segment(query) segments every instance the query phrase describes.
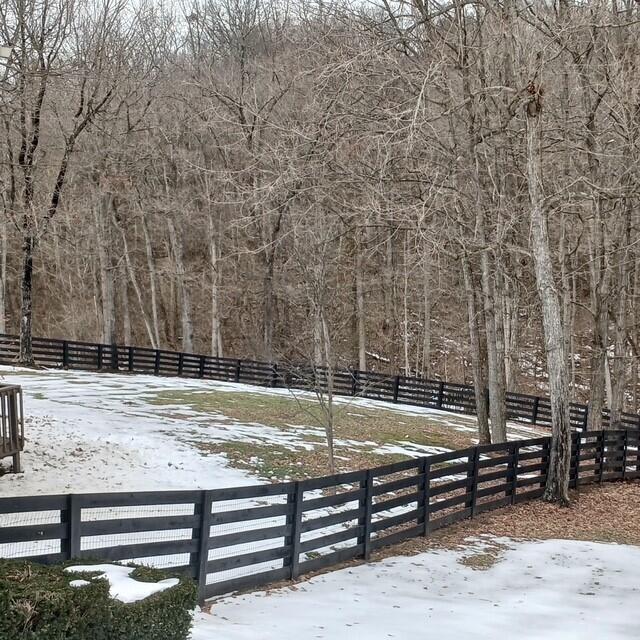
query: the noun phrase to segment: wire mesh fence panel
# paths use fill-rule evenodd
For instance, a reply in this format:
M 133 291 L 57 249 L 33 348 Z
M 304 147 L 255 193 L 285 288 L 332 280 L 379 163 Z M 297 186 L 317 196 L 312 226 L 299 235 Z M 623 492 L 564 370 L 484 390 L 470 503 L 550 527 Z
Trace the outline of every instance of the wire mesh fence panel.
M 327 566 L 338 556 L 344 559 L 363 553 L 363 525 L 361 521 L 365 496 L 364 483 L 366 479 L 366 472 L 355 472 L 331 478 L 308 480 L 300 483 L 301 514 L 299 532 L 299 548 L 294 562 L 299 565 L 298 570 L 300 574 Z
M 603 443 L 603 436 L 602 432 L 597 432 L 592 434 L 583 431 L 575 441 L 573 449 L 574 449 L 575 471 L 573 475 L 576 479 L 573 484 L 574 487 L 583 484 L 588 484 L 599 480 L 601 465 L 601 455 Z
M 484 447 L 478 447 L 473 473 L 472 504 L 473 515 L 510 504 L 513 500 L 515 491 L 516 471 L 515 461 L 516 457 L 516 446 L 512 443 L 497 444 Z
M 143 505 L 132 507 L 110 507 L 83 509 L 80 536 L 80 556 L 88 558 L 106 548 L 121 548 L 126 555 L 125 548 L 149 546 L 146 554 L 153 553 L 156 543 L 166 543 L 192 540 L 199 526 L 200 519 L 192 503 L 169 505 Z M 122 560 L 135 561 L 141 564 L 162 568 L 179 567 L 190 564 L 190 553 L 169 553 L 161 555 L 128 556 Z
M 516 501 L 521 501 L 527 499 L 532 499 L 541 496 L 545 487 L 550 456 L 550 438 L 543 438 L 531 441 L 528 441 L 526 445 L 520 447 L 518 458 L 516 492 Z
M 626 450 L 627 454 L 626 461 L 626 470 L 625 477 L 631 479 L 640 477 L 640 430 L 634 430 L 627 430 L 627 439 Z
M 57 561 L 64 558 L 66 550 L 66 542 L 68 537 L 67 514 L 68 496 L 34 496 L 32 497 L 14 497 L 0 498 L 0 557 L 11 558 L 35 558 L 48 561 Z
M 471 494 L 473 479 L 475 448 L 436 455 L 430 458 L 429 480 L 430 484 L 428 508 L 429 516 L 429 530 L 435 530 L 454 522 L 472 515 L 471 504 Z
M 372 470 L 371 549 L 376 549 L 419 534 L 423 529 L 425 496 L 424 491 L 424 460 L 410 460 Z
M 63 523 L 61 510 L 20 512 L 0 514 L 0 557 L 13 559 L 61 553 L 62 536 L 64 535 L 65 527 Z
M 212 501 L 210 520 L 206 569 L 206 582 L 209 593 L 219 593 L 253 583 L 259 584 L 269 576 L 283 575 L 288 572 L 286 568 L 290 561 L 291 551 L 290 539 L 294 507 L 292 495 L 294 483 L 261 487 L 246 487 L 241 491 L 220 491 Z

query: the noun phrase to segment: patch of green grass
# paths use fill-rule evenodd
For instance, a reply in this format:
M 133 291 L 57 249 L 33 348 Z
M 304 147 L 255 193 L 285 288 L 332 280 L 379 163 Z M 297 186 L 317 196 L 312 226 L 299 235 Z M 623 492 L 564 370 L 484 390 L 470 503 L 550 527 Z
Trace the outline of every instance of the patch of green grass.
M 294 449 L 272 444 L 266 445 L 262 444 L 232 441 L 221 443 L 204 443 L 200 441 L 193 441 L 193 446 L 206 453 L 224 454 L 234 467 L 251 471 L 266 480 L 276 481 L 293 480 L 326 475 L 330 473 L 328 457 L 326 447 L 318 446 L 311 449 Z M 401 460 L 403 456 L 375 454 L 369 451 L 339 450 L 337 454 L 341 457 L 335 461 L 337 472 L 380 465 Z
M 151 396 L 150 402 L 157 405 L 184 405 L 197 412 L 223 415 L 244 423 L 257 423 L 282 429 L 290 429 L 299 426 L 323 428 L 324 416 L 319 403 L 312 400 L 285 396 L 221 391 L 181 391 L 162 391 Z M 408 415 L 391 410 L 366 408 L 342 402 L 334 405 L 334 425 L 335 437 L 365 442 L 370 441 L 380 444 L 393 443 L 405 440 L 421 445 L 451 448 L 461 448 L 471 445 L 473 433 L 456 431 L 438 418 Z
M 173 417 L 189 420 L 190 415 L 182 412 L 181 407 L 212 418 L 225 416 L 225 424 L 234 429 L 230 419 L 239 423 L 263 425 L 286 432 L 297 432 L 299 436 L 281 444 L 273 442 L 263 443 L 257 430 L 254 441 L 217 440 L 208 442 L 200 430 L 193 438 L 183 431 L 180 437 L 204 453 L 224 454 L 234 467 L 249 470 L 263 478 L 274 481 L 311 477 L 330 473 L 324 429 L 324 414 L 319 402 L 307 398 L 247 392 L 173 390 L 147 394 L 146 401 L 160 407 L 168 407 L 167 413 Z M 335 468 L 339 472 L 373 467 L 406 459 L 403 454 L 375 454 L 375 449 L 386 444 L 400 444 L 407 441 L 420 445 L 455 449 L 472 445 L 473 432 L 456 431 L 446 422 L 435 417 L 407 415 L 390 409 L 363 407 L 356 404 L 339 402 L 334 408 Z M 200 420 L 199 427 L 207 425 Z

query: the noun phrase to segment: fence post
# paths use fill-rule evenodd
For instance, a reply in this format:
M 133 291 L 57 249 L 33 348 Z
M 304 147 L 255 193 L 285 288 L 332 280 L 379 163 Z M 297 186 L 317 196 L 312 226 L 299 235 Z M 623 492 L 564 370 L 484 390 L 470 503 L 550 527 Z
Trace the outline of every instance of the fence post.
M 111 369 L 115 371 L 118 371 L 119 367 L 118 356 L 118 348 L 117 344 L 112 344 L 111 347 Z
M 517 490 L 517 482 L 519 459 L 519 444 L 516 442 L 514 445 L 510 463 L 511 479 L 511 489 L 510 491 L 511 503 L 513 506 L 516 502 Z
M 396 403 L 398 402 L 399 388 L 400 381 L 400 377 L 401 376 L 397 375 L 394 377 L 393 384 L 393 402 Z
M 359 389 L 359 370 L 353 370 L 352 373 L 352 382 L 351 395 L 355 397 L 358 393 Z
M 291 554 L 290 567 L 290 579 L 294 580 L 299 574 L 299 562 L 300 554 L 301 532 L 303 499 L 304 489 L 301 481 L 296 481 L 294 485 L 293 500 L 294 507 L 293 516 L 291 520 L 291 527 L 292 527 L 290 539 Z
M 270 387 L 274 388 L 278 386 L 278 366 L 275 362 L 272 366 L 272 372 L 270 382 Z
M 579 491 L 580 483 L 580 462 L 582 443 L 582 438 L 581 433 L 577 432 L 576 435 L 576 447 L 575 458 L 576 462 L 575 469 L 575 487 L 576 491 Z
M 534 426 L 537 422 L 537 420 L 539 409 L 539 402 L 540 398 L 536 396 L 534 399 L 532 413 L 532 423 Z
M 61 551 L 68 560 L 79 557 L 81 549 L 81 508 L 77 496 L 70 494 L 67 498 L 66 508 L 63 520 L 66 524 L 67 535 L 61 546 Z
M 178 364 L 178 377 L 182 377 L 183 373 L 184 359 L 184 353 L 180 351 L 179 355 Z
M 625 480 L 626 478 L 627 456 L 628 444 L 629 439 L 628 436 L 628 430 L 625 430 L 623 436 L 623 448 L 622 471 L 622 479 Z
M 473 463 L 472 471 L 468 472 L 468 477 L 472 477 L 471 498 L 471 517 L 474 518 L 476 511 L 476 504 L 478 483 L 479 461 L 479 448 L 476 446 L 473 453 L 469 457 L 469 461 Z
M 98 344 L 97 361 L 97 369 L 100 370 L 102 369 L 103 359 L 103 348 L 102 344 Z
M 128 370 L 133 373 L 134 367 L 134 349 L 131 345 L 128 348 Z
M 443 403 L 444 387 L 444 381 L 440 381 L 439 384 L 438 394 L 437 399 L 437 406 L 439 409 L 441 408 Z
M 359 502 L 359 510 L 362 514 L 359 518 L 358 524 L 361 528 L 361 533 L 358 537 L 358 544 L 363 544 L 363 559 L 369 560 L 371 552 L 371 529 L 372 515 L 373 493 L 373 473 L 371 469 L 366 470 L 364 479 L 360 483 L 360 488 L 365 490 L 364 496 Z
M 242 360 L 238 358 L 235 370 L 235 381 L 236 383 L 240 382 L 241 372 L 241 368 Z
M 196 578 L 198 589 L 198 598 L 199 602 L 203 602 L 206 595 L 206 586 L 209 546 L 212 504 L 212 491 L 202 490 L 200 500 L 196 507 L 200 512 L 199 543 L 196 562 L 197 572 Z
M 589 405 L 590 404 L 585 404 L 585 411 L 584 415 L 583 420 L 582 430 L 586 431 L 588 427 L 588 426 Z
M 424 538 L 430 535 L 430 488 L 430 478 L 431 464 L 427 458 L 425 458 L 423 471 L 424 475 L 424 488 L 423 501 L 424 511 L 423 534 Z
M 159 375 L 160 369 L 160 350 L 156 349 L 158 350 L 155 350 L 154 373 L 155 375 Z
M 201 354 L 199 362 L 199 378 L 204 378 L 205 368 L 205 356 Z
M 63 368 L 68 370 L 69 366 L 69 345 L 67 340 L 63 341 L 63 351 L 62 355 L 63 363 Z
M 605 463 L 606 448 L 605 439 L 605 432 L 603 428 L 600 433 L 601 444 L 600 449 L 600 455 L 599 478 L 599 483 L 602 484 L 603 480 L 604 467 Z

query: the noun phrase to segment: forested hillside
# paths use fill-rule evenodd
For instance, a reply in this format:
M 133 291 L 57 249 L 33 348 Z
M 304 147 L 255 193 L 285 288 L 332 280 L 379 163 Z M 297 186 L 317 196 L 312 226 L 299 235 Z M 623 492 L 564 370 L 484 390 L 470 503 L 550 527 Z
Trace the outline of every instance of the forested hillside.
M 0 40 L 14 47 L 2 67 L 0 159 L 1 224 L 0 331 L 28 329 L 33 304 L 33 334 L 157 346 L 262 359 L 305 359 L 474 382 L 493 391 L 545 389 L 546 364 L 540 296 L 556 292 L 571 395 L 615 411 L 637 409 L 640 282 L 638 209 L 640 105 L 639 9 L 635 2 L 523 2 L 519 0 L 375 3 L 301 0 L 188 0 L 181 3 L 115 0 L 7 0 L 0 9 Z M 542 288 L 536 261 L 547 231 L 550 258 Z

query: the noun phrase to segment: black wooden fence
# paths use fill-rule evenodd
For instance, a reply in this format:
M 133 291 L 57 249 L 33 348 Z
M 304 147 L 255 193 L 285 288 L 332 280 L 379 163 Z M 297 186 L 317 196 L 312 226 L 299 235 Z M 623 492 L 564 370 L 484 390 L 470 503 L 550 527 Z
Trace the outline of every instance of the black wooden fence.
M 131 560 L 184 571 L 198 582 L 201 599 L 243 588 L 296 577 L 355 558 L 369 558 L 372 551 L 418 536 L 428 536 L 430 532 L 482 512 L 540 497 L 543 492 L 549 463 L 550 436 L 495 445 L 480 446 L 382 466 L 372 469 L 295 482 L 200 491 L 146 492 L 0 498 L 0 557 L 18 557 L 48 563 L 72 559 Z M 639 430 L 573 433 L 570 486 L 640 477 Z
M 140 347 L 100 344 L 44 338 L 33 338 L 33 350 L 36 363 L 42 366 L 86 370 L 125 371 L 158 375 L 208 379 L 264 386 L 307 389 L 314 388 L 326 391 L 328 374 L 325 369 L 303 365 L 279 364 L 250 360 L 214 357 Z M 334 373 L 334 392 L 338 395 L 354 396 L 475 415 L 476 411 L 474 388 L 469 385 L 412 377 L 351 370 L 339 370 Z M 551 408 L 549 398 L 523 394 L 506 393 L 507 419 L 545 427 L 551 427 Z M 17 336 L 0 334 L 0 364 L 15 364 L 19 353 L 19 340 Z M 571 402 L 570 417 L 572 428 L 582 431 L 587 425 L 588 405 Z M 640 415 L 633 413 L 623 413 L 621 428 L 640 428 Z M 609 426 L 609 411 L 605 410 L 602 417 L 602 427 Z

